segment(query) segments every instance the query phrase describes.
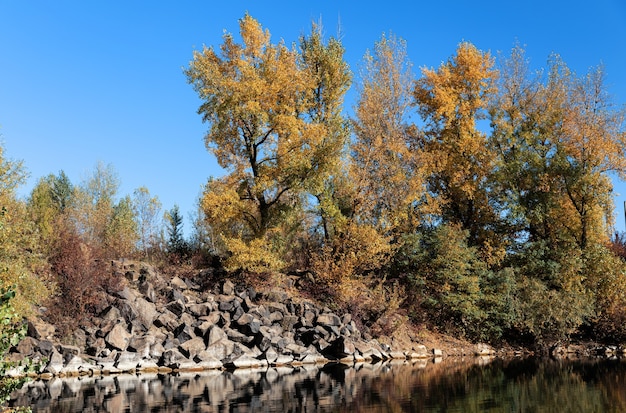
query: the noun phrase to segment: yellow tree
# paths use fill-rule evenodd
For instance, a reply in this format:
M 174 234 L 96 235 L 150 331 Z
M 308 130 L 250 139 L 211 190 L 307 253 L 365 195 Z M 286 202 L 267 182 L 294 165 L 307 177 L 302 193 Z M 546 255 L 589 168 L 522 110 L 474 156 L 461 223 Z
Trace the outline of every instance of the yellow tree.
M 564 169 L 562 175 L 561 182 L 569 203 L 575 212 L 576 220 L 575 224 L 569 228 L 580 247 L 584 249 L 592 242 L 607 242 L 612 226 L 613 199 L 611 179 L 607 173 L 614 172 L 622 179 L 626 178 L 626 132 L 624 128 L 624 110 L 615 106 L 608 94 L 604 81 L 604 72 L 600 66 L 581 78 L 575 77 L 570 78 L 569 88 L 563 112 L 561 147 L 559 167 Z
M 334 69 L 312 52 L 315 48 L 303 42 L 304 53 L 300 53 L 295 47 L 289 48 L 282 42 L 276 44 L 270 43 L 270 33 L 247 13 L 240 21 L 241 44 L 237 43 L 231 34 L 225 34 L 220 54 L 211 47 L 195 53 L 185 75 L 204 102 L 198 111 L 211 126 L 205 138 L 207 149 L 215 155 L 220 165 L 229 172 L 226 176 L 211 180 L 206 188 L 202 204 L 210 224 L 220 234 L 226 249 L 231 253 L 230 266 L 257 270 L 281 266 L 278 253 L 294 211 L 298 211 L 307 192 L 316 191 L 335 166 L 341 150 L 341 134 L 332 120 L 347 88 L 348 77 L 338 82 L 333 70 L 345 74 L 347 66 L 342 64 L 343 50 L 335 40 L 328 48 L 332 55 L 331 62 L 339 62 Z M 319 38 L 319 31 L 314 31 L 311 42 Z
M 420 170 L 419 152 L 413 150 L 412 145 L 414 127 L 410 125 L 413 83 L 412 66 L 407 56 L 405 42 L 393 35 L 387 36 L 383 35 L 381 40 L 376 43 L 373 54 L 366 53 L 360 93 L 355 111 L 356 117 L 353 122 L 354 137 L 350 175 L 357 192 L 355 199 L 355 213 L 360 221 L 373 226 L 382 235 L 389 235 L 400 227 L 405 230 L 412 217 L 415 205 L 422 197 L 424 184 Z
M 44 280 L 47 269 L 41 253 L 38 234 L 34 224 L 29 217 L 25 203 L 16 198 L 16 189 L 25 181 L 26 173 L 21 162 L 6 159 L 4 149 L 0 144 L 0 290 L 14 289 L 16 297 L 12 304 L 16 311 L 17 320 L 32 313 L 32 305 L 41 303 L 49 294 L 49 290 Z M 8 326 L 2 326 L 1 331 Z
M 429 157 L 430 168 L 428 186 L 434 201 L 438 203 L 439 217 L 445 222 L 459 225 L 469 232 L 469 245 L 485 246 L 493 234 L 491 226 L 499 220 L 490 203 L 488 186 L 488 178 L 493 168 L 493 155 L 488 149 L 486 133 L 479 128 L 479 121 L 485 119 L 488 102 L 495 90 L 494 81 L 497 77 L 497 71 L 493 68 L 494 62 L 489 53 L 482 52 L 470 43 L 460 43 L 455 55 L 436 70 L 423 68 L 421 78 L 417 81 L 414 92 L 415 102 L 425 122 L 423 149 Z

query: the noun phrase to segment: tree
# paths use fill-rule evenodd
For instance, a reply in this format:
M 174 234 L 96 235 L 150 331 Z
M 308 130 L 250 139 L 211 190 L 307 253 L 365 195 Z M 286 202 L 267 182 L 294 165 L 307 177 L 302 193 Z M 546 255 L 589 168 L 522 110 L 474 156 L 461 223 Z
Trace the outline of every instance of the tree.
M 183 218 L 180 212 L 178 205 L 174 205 L 174 207 L 166 213 L 165 217 L 167 225 L 167 233 L 168 237 L 167 242 L 167 251 L 174 256 L 180 258 L 184 257 L 188 250 L 188 245 L 184 238 L 183 229 Z
M 16 316 L 20 318 L 31 314 L 33 305 L 41 303 L 50 293 L 49 288 L 38 274 L 44 275 L 47 269 L 41 253 L 40 240 L 34 224 L 28 215 L 25 203 L 16 198 L 16 189 L 25 181 L 26 173 L 21 162 L 10 160 L 5 157 L 4 148 L 0 144 L 0 289 L 6 290 L 10 289 L 15 292 L 15 297 L 11 299 L 11 307 L 16 311 Z
M 41 178 L 33 189 L 28 200 L 28 208 L 32 219 L 36 225 L 42 240 L 42 247 L 49 248 L 54 244 L 54 240 L 59 232 L 59 227 L 66 224 L 68 213 L 72 205 L 74 193 L 74 188 L 66 174 L 61 170 L 57 176 L 51 174 L 45 177 Z
M 115 258 L 131 256 L 136 250 L 136 246 L 139 239 L 139 235 L 137 229 L 136 215 L 134 206 L 130 197 L 128 195 L 120 199 L 114 206 L 110 220 L 105 231 L 105 237 L 106 247 Z
M 240 21 L 241 44 L 236 43 L 231 34 L 225 34 L 220 56 L 212 47 L 196 53 L 186 72 L 187 78 L 204 102 L 199 109 L 204 121 L 210 123 L 210 129 L 205 138 L 207 149 L 215 155 L 220 165 L 230 172 L 225 177 L 211 180 L 207 186 L 202 203 L 212 227 L 218 231 L 230 255 L 230 268 L 274 268 L 282 266 L 279 250 L 289 229 L 290 213 L 300 211 L 306 192 L 313 190 L 318 191 L 333 167 L 341 146 L 341 133 L 337 134 L 336 113 L 346 88 L 345 82 L 332 75 L 338 71 L 346 71 L 341 63 L 343 49 L 332 45 L 325 49 L 318 47 L 319 33 L 303 41 L 303 53 L 282 43 L 271 44 L 269 32 L 247 13 Z M 262 263 L 250 264 L 237 258 L 246 256 L 265 257 Z M 262 250 L 251 251 L 253 244 Z
M 399 229 L 408 230 L 414 205 L 421 199 L 423 183 L 418 168 L 417 156 L 420 152 L 412 150 L 411 146 L 413 129 L 410 124 L 413 82 L 412 67 L 406 53 L 406 46 L 403 40 L 391 35 L 387 37 L 383 34 L 381 40 L 376 43 L 373 55 L 368 52 L 365 56 L 365 66 L 361 76 L 361 88 L 356 108 L 356 117 L 353 121 L 354 139 L 352 146 L 352 161 L 350 176 L 358 193 L 355 200 L 355 212 L 360 222 L 372 225 L 382 234 L 389 234 Z
M 150 249 L 155 247 L 157 243 L 159 223 L 159 213 L 161 209 L 161 203 L 157 196 L 152 197 L 147 187 L 136 188 L 133 194 L 133 204 L 138 227 L 139 241 L 139 248 L 146 257 Z
M 83 181 L 80 186 L 75 189 L 75 203 L 72 212 L 72 220 L 78 233 L 82 236 L 85 242 L 102 247 L 106 246 L 106 231 L 113 215 L 113 207 L 115 202 L 115 198 L 120 184 L 118 176 L 112 164 L 106 165 L 102 162 L 98 162 L 92 174 Z
M 489 99 L 494 92 L 494 81 L 497 76 L 493 60 L 489 53 L 482 52 L 469 43 L 460 43 L 455 55 L 437 69 L 422 69 L 422 77 L 417 81 L 414 92 L 415 102 L 425 122 L 423 149 L 428 156 L 431 169 L 428 174 L 428 187 L 433 201 L 437 203 L 436 213 L 443 222 L 460 225 L 469 232 L 469 245 L 483 246 L 488 241 L 495 243 L 493 225 L 500 220 L 491 203 L 488 189 L 489 177 L 493 169 L 493 155 L 489 150 L 486 133 L 479 128 L 478 122 L 486 118 Z

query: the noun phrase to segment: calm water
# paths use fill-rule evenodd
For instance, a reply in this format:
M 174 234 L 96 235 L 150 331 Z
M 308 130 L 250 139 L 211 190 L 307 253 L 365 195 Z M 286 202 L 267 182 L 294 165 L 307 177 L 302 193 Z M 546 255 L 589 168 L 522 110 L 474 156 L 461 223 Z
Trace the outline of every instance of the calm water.
M 507 361 L 449 360 L 438 363 L 427 361 L 412 363 L 365 364 L 354 367 L 338 365 L 292 368 L 280 368 L 258 371 L 212 372 L 199 374 L 167 375 L 113 376 L 99 378 L 55 380 L 48 382 L 30 382 L 12 396 L 11 405 L 31 406 L 34 412 L 293 412 L 605 412 L 626 412 L 626 361 L 611 360 L 564 361 L 531 359 Z

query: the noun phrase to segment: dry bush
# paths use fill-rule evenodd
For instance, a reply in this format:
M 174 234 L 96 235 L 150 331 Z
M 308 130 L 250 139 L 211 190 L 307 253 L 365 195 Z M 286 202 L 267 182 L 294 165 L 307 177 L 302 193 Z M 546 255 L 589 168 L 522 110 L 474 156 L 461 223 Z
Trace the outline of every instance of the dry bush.
M 61 335 L 69 332 L 81 323 L 102 311 L 107 306 L 106 293 L 118 291 L 121 287 L 121 275 L 114 274 L 108 261 L 102 260 L 99 250 L 83 242 L 77 233 L 67 230 L 62 232 L 59 236 L 50 260 L 52 272 L 56 278 L 56 294 L 51 299 L 48 315 L 51 319 L 61 330 Z

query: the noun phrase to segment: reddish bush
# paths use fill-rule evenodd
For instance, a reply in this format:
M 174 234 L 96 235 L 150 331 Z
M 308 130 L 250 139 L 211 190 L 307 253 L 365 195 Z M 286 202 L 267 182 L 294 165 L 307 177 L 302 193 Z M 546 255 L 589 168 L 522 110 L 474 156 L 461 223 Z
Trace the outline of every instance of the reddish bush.
M 98 249 L 84 243 L 77 233 L 67 230 L 60 233 L 50 259 L 52 272 L 56 280 L 57 290 L 49 308 L 49 315 L 57 326 L 63 326 L 66 333 L 82 322 L 103 310 L 107 303 L 105 293 L 120 290 L 120 275 L 114 274 L 108 261 L 102 259 Z

